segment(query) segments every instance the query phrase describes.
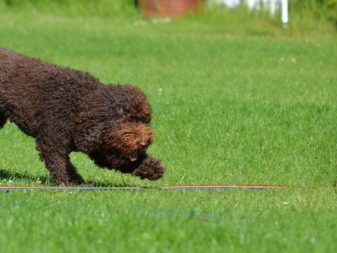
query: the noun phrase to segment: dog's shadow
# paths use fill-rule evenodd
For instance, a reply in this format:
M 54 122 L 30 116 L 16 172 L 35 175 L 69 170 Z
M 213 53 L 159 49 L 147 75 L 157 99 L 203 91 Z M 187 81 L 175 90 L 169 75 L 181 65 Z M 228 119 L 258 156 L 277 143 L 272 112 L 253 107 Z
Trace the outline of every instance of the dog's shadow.
M 25 181 L 36 182 L 38 181 L 42 183 L 46 183 L 50 182 L 50 179 L 45 176 L 34 176 L 27 173 L 23 173 L 15 172 L 8 170 L 7 170 L 0 168 L 0 180 L 16 180 Z
M 51 186 L 55 186 L 58 185 L 49 178 L 50 177 L 44 176 L 35 176 L 28 173 L 23 172 L 19 173 L 20 172 L 15 172 L 1 168 L 0 169 L 0 182 L 3 181 L 3 183 L 9 183 L 7 182 L 11 180 L 14 181 L 23 181 L 28 183 L 34 184 L 38 183 L 40 185 Z M 105 187 L 136 187 L 136 185 L 126 184 L 127 183 L 117 184 L 112 184 L 108 182 L 105 182 L 93 180 L 86 180 L 84 185 L 83 186 Z

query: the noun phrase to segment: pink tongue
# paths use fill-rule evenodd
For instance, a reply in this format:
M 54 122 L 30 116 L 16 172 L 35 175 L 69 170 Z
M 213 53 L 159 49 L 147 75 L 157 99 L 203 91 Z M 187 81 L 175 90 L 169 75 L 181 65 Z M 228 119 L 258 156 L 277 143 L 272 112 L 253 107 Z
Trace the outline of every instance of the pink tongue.
M 132 162 L 136 161 L 138 157 L 137 154 L 134 154 L 129 157 L 129 158 L 131 162 Z

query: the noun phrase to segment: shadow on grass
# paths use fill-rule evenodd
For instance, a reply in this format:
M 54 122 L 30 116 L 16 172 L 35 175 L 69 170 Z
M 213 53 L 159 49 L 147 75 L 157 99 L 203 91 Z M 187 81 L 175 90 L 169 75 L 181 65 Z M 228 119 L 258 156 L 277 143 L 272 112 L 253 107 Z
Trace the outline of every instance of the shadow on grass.
M 11 170 L 0 169 L 0 180 L 16 180 L 25 181 L 36 182 L 40 182 L 44 184 L 50 184 L 51 182 L 51 181 L 48 177 L 44 176 L 34 176 L 24 172 L 23 174 L 21 171 L 21 173 L 10 171 Z
M 23 172 L 15 172 L 8 170 L 2 169 L 1 167 L 0 172 L 0 181 L 4 180 L 8 181 L 9 180 L 15 181 L 13 180 L 23 181 L 27 183 L 27 184 L 32 183 L 36 184 L 37 183 L 43 185 L 50 186 L 54 186 L 58 185 L 50 178 L 46 176 L 35 176 L 28 173 Z M 80 186 L 86 186 L 105 187 L 137 187 L 137 185 L 125 184 L 113 184 L 109 182 L 90 180 L 84 182 L 86 183 Z

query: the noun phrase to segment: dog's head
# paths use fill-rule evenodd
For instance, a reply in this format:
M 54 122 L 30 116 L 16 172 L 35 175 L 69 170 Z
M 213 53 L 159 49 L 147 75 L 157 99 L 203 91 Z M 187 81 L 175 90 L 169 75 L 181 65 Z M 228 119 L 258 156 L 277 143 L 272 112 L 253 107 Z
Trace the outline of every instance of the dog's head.
M 110 169 L 116 169 L 126 173 L 133 173 L 142 163 L 143 165 L 135 175 L 145 178 L 158 179 L 159 172 L 163 170 L 157 163 L 153 163 L 151 159 L 147 158 L 146 150 L 153 140 L 153 134 L 150 126 L 151 116 L 151 108 L 144 93 L 137 88 L 129 85 L 108 85 L 99 89 L 96 93 L 92 94 L 87 106 L 82 109 L 76 122 L 76 127 L 77 131 L 74 140 L 75 147 L 90 156 L 98 166 Z M 152 177 L 150 174 L 152 168 L 155 172 Z
M 102 133 L 101 140 L 101 144 L 98 149 L 93 152 L 90 156 L 95 162 L 98 165 L 102 167 L 113 168 L 117 169 L 123 166 L 128 165 L 136 164 L 145 157 L 146 150 L 148 146 L 152 143 L 153 137 L 152 131 L 151 127 L 147 124 L 143 123 L 129 122 L 121 122 L 114 128 Z
M 129 173 L 139 177 L 142 179 L 146 178 L 150 180 L 156 180 L 162 177 L 164 170 L 160 163 L 160 161 L 147 155 L 146 152 L 147 147 L 151 144 L 153 139 L 152 130 L 149 125 L 143 123 L 125 122 L 119 124 L 117 128 L 109 132 L 103 134 L 104 140 L 100 146 L 100 148 L 94 152 L 90 154 L 90 156 L 98 166 L 110 169 L 116 169 L 124 173 Z

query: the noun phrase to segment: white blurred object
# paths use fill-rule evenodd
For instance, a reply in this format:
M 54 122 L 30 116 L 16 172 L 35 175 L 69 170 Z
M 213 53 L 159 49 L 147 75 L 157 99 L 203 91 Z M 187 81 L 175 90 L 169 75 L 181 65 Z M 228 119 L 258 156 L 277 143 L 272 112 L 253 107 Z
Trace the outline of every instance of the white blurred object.
M 285 28 L 286 28 L 289 20 L 288 13 L 288 0 L 282 0 L 282 23 L 284 27 Z
M 219 0 L 214 2 L 218 2 L 225 5 L 230 8 L 233 8 L 239 5 L 240 4 L 240 0 Z
M 233 8 L 239 5 L 241 4 L 239 3 L 245 3 L 248 7 L 250 9 L 256 9 L 265 8 L 269 9 L 272 14 L 273 14 L 277 11 L 276 10 L 280 8 L 281 2 L 282 0 L 208 0 L 209 3 L 216 3 L 225 5 L 230 8 Z
M 232 8 L 236 7 L 242 3 L 246 4 L 250 10 L 263 8 L 264 9 L 268 9 L 273 16 L 276 12 L 280 10 L 281 11 L 282 23 L 285 28 L 287 26 L 289 17 L 288 16 L 288 0 L 208 0 L 209 3 L 214 3 L 226 5 L 227 7 Z
M 251 9 L 258 9 L 260 8 L 260 4 L 261 4 L 259 0 L 245 0 L 246 3 L 250 10 Z

